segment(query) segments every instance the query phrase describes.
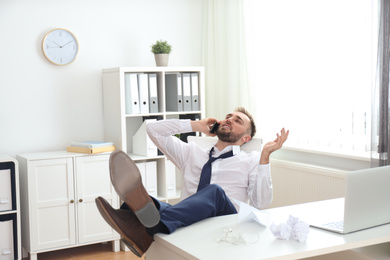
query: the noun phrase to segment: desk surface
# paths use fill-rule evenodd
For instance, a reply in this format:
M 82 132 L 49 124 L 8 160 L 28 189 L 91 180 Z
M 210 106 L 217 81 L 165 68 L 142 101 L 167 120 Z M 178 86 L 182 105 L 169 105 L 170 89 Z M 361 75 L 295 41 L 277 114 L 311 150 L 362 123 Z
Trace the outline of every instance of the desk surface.
M 245 259 L 249 260 L 254 259 L 297 259 L 325 254 L 389 242 L 390 240 L 390 224 L 380 226 L 344 235 L 339 234 L 311 227 L 307 240 L 303 243 L 293 240 L 280 240 L 275 238 L 269 229 L 253 222 L 238 223 L 238 214 L 206 219 L 185 228 L 180 228 L 170 235 L 162 234 L 155 234 L 155 241 L 149 249 L 146 255 L 148 260 L 157 259 L 214 259 Z M 303 220 L 309 218 L 317 209 L 326 207 L 326 201 L 322 202 L 310 203 L 264 210 L 267 214 L 267 224 L 269 225 L 273 223 L 277 224 L 286 222 L 290 214 Z M 230 227 L 235 234 L 242 232 L 247 244 L 235 245 L 218 242 L 217 241 L 223 234 L 225 229 Z

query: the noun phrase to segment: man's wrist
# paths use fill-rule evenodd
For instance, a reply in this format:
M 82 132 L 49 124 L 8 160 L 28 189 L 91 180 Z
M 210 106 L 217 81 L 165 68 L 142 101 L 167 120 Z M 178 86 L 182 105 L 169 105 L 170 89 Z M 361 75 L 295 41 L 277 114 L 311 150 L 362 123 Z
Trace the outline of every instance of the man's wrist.
M 195 121 L 191 120 L 190 123 L 193 131 L 195 132 L 199 132 L 200 130 L 199 125 L 199 121 Z
M 266 153 L 263 151 L 261 154 L 260 161 L 260 165 L 267 164 L 269 164 L 270 160 L 270 154 Z

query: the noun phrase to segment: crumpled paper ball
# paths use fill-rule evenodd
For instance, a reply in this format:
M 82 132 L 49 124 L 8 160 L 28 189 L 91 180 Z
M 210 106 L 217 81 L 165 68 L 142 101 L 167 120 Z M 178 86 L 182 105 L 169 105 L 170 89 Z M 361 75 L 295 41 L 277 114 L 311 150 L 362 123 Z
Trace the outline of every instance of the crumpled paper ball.
M 272 225 L 269 227 L 274 236 L 279 239 L 286 240 L 290 239 L 290 238 L 292 234 L 292 227 L 284 223 L 277 225 L 276 226 L 273 222 Z
M 293 237 L 294 239 L 300 242 L 304 242 L 307 238 L 309 231 L 309 224 L 306 223 L 302 221 L 298 221 L 293 228 L 293 233 L 292 231 Z
M 292 227 L 296 225 L 299 221 L 299 218 L 297 217 L 295 217 L 291 215 L 289 215 L 289 217 L 287 221 L 287 224 L 291 226 Z
M 299 220 L 299 218 L 290 215 L 286 223 L 282 223 L 278 225 L 277 225 L 273 223 L 272 224 L 269 228 L 272 233 L 276 238 L 286 240 L 292 238 L 300 242 L 304 242 L 307 238 L 309 231 L 309 226 L 308 224 L 304 222 Z

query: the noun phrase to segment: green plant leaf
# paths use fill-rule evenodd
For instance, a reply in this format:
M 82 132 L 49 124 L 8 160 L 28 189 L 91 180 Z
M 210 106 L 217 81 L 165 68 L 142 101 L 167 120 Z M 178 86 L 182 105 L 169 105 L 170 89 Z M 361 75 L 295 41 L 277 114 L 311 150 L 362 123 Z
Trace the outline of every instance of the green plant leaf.
M 172 46 L 165 41 L 163 40 L 159 40 L 161 41 L 156 41 L 156 43 L 151 46 L 151 52 L 155 54 L 169 54 L 171 52 L 172 48 Z

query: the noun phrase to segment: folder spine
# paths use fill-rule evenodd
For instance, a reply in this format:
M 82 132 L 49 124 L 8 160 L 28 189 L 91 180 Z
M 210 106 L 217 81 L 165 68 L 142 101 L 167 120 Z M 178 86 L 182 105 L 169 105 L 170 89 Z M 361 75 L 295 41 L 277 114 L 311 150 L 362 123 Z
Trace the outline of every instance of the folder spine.
M 191 73 L 191 107 L 192 111 L 198 111 L 199 109 L 199 84 L 198 73 Z
M 182 78 L 183 96 L 183 111 L 190 111 L 192 110 L 191 99 L 191 84 L 190 73 L 182 73 Z
M 139 98 L 140 108 L 140 112 L 141 114 L 145 114 L 149 113 L 149 91 L 148 80 L 148 76 L 149 75 L 140 73 L 141 74 L 137 74 L 138 82 Z
M 166 110 L 169 111 L 179 112 L 183 111 L 182 81 L 182 76 L 179 72 L 175 74 L 167 74 L 165 77 L 166 99 Z
M 126 114 L 139 114 L 140 112 L 139 100 L 138 85 L 137 75 L 132 73 L 126 73 L 124 77 L 125 87 L 125 106 Z
M 152 113 L 158 113 L 158 105 L 159 107 L 158 98 L 158 93 L 157 78 L 157 74 L 153 73 L 149 74 L 148 75 L 149 95 L 149 112 Z

